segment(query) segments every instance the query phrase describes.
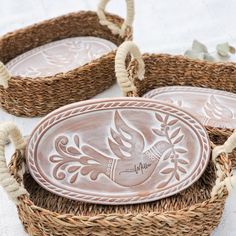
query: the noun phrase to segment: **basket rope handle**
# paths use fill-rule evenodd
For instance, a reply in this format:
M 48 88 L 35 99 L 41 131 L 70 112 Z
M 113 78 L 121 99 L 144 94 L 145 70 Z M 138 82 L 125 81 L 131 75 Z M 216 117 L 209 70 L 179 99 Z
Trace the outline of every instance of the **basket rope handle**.
M 233 187 L 236 187 L 236 176 L 232 175 L 231 171 L 227 165 L 226 164 L 225 169 L 227 169 L 227 174 L 224 170 L 224 169 L 221 164 L 217 162 L 217 158 L 222 154 L 226 154 L 226 158 L 228 161 L 228 154 L 232 152 L 236 147 L 236 129 L 232 134 L 226 141 L 223 145 L 215 146 L 212 152 L 212 159 L 216 166 L 217 172 L 216 171 L 217 176 L 216 183 L 212 190 L 211 195 L 213 197 L 220 193 L 221 193 L 225 186 L 226 187 L 229 193 L 231 191 Z
M 119 34 L 123 38 L 127 29 L 128 28 L 132 28 L 133 23 L 134 19 L 134 13 L 135 15 L 134 8 L 134 0 L 126 0 L 127 10 L 126 18 L 121 28 L 115 24 L 111 22 L 106 18 L 105 11 L 106 6 L 110 0 L 100 0 L 100 2 L 98 6 L 97 13 L 98 16 L 100 21 L 100 24 L 103 25 L 107 26 L 112 32 L 114 34 Z
M 14 123 L 6 122 L 8 123 L 2 123 L 0 126 L 0 186 L 2 186 L 5 190 L 10 198 L 12 199 L 14 203 L 18 205 L 19 204 L 18 197 L 22 196 L 23 195 L 28 194 L 24 187 L 19 183 L 16 180 L 9 172 L 9 170 L 6 162 L 5 153 L 5 145 L 8 138 L 10 138 L 12 141 L 14 145 L 16 150 L 19 150 L 23 152 L 23 151 L 25 147 L 25 142 L 21 133 L 17 127 Z
M 11 77 L 11 76 L 6 67 L 1 61 L 0 63 L 0 85 L 2 85 L 6 90 L 8 87 L 8 81 Z
M 137 75 L 138 79 L 142 80 L 144 78 L 145 70 L 145 65 L 140 51 L 136 44 L 130 41 L 125 41 L 127 42 L 122 43 L 118 49 L 116 54 L 115 61 L 115 71 L 118 83 L 124 96 L 126 96 L 130 92 L 136 92 L 136 88 L 133 82 L 129 78 L 128 72 L 126 68 L 126 58 L 129 53 L 131 54 L 132 58 L 133 59 L 134 59 L 138 62 Z

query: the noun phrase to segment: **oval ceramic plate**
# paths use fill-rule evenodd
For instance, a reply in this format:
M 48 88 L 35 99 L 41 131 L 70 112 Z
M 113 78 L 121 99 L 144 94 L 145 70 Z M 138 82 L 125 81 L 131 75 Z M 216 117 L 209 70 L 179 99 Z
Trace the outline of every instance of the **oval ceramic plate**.
M 236 129 L 236 95 L 232 93 L 226 92 L 220 90 L 216 90 L 204 88 L 183 86 L 172 86 L 170 87 L 164 87 L 152 90 L 142 97 L 155 99 L 161 101 L 178 106 L 194 115 L 196 117 L 201 121 L 203 125 L 222 128 L 229 128 Z
M 49 191 L 65 197 L 81 201 L 105 204 L 131 204 L 152 201 L 176 194 L 194 183 L 201 175 L 205 169 L 209 160 L 210 148 L 207 134 L 201 123 L 187 113 L 173 106 L 160 103 L 154 100 L 133 98 L 129 99 L 116 99 L 94 100 L 69 105 L 55 111 L 42 120 L 32 134 L 26 149 L 27 164 L 32 175 L 40 185 Z
M 66 72 L 76 68 L 83 65 L 104 55 L 108 53 L 117 48 L 116 45 L 109 41 L 101 38 L 93 37 L 75 37 L 73 38 L 69 38 L 49 43 L 31 50 L 15 58 L 9 62 L 6 66 L 9 71 L 12 75 L 19 76 L 41 77 L 54 75 L 60 72 Z

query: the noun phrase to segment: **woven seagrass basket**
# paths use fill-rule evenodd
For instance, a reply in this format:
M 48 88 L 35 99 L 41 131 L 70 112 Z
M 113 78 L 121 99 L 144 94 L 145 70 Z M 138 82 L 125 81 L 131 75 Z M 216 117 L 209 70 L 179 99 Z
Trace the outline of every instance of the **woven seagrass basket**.
M 0 103 L 3 108 L 10 113 L 19 116 L 42 116 L 59 107 L 70 103 L 90 98 L 108 88 L 115 82 L 114 65 L 114 51 L 80 67 L 64 73 L 59 73 L 52 76 L 31 78 L 29 77 L 11 76 L 4 65 L 12 59 L 19 55 L 42 45 L 55 41 L 67 38 L 83 36 L 90 36 L 102 38 L 110 41 L 118 46 L 126 40 L 132 38 L 132 26 L 134 15 L 134 5 L 133 0 L 126 0 L 127 6 L 127 15 L 125 20 L 115 15 L 105 13 L 105 8 L 109 0 L 101 0 L 98 8 L 98 12 L 86 11 L 77 12 L 51 19 L 7 34 L 0 38 Z
M 227 62 L 227 63 L 218 62 L 218 63 L 191 59 L 180 55 L 158 54 L 145 54 L 141 55 L 139 49 L 135 43 L 130 41 L 122 43 L 116 55 L 115 63 L 117 80 L 121 90 L 122 90 L 124 96 L 133 97 L 141 97 L 146 93 L 156 88 L 168 86 L 188 86 L 208 88 L 226 91 L 229 92 L 236 93 L 236 63 Z M 209 128 L 216 131 L 217 133 L 232 132 L 230 129 L 223 129 L 208 127 Z M 127 62 L 125 58 L 130 54 L 132 58 L 126 70 Z M 236 166 L 236 159 L 231 159 L 233 166 Z
M 9 123 L 0 125 L 0 183 L 5 189 L 11 199 L 16 203 L 19 215 L 26 231 L 32 236 L 65 236 L 94 235 L 98 236 L 111 235 L 117 236 L 122 235 L 132 236 L 137 235 L 170 236 L 174 235 L 199 236 L 209 236 L 214 228 L 218 225 L 223 211 L 226 198 L 232 187 L 232 182 L 234 178 L 232 174 L 231 160 L 236 160 L 236 152 L 233 150 L 236 145 L 236 133 L 231 130 L 206 127 L 207 131 L 209 135 L 213 152 L 213 157 L 209 163 L 207 168 L 201 178 L 190 187 L 176 195 L 160 200 L 148 203 L 120 206 L 111 206 L 85 203 L 71 200 L 55 195 L 45 190 L 37 184 L 27 170 L 24 154 L 25 142 L 20 132 L 14 124 Z M 146 54 L 146 72 L 144 80 L 142 83 L 138 81 L 139 87 L 135 86 L 128 77 L 142 76 L 143 67 L 142 58 L 134 44 L 130 42 L 126 42 L 118 49 L 116 61 L 116 71 L 119 83 L 121 84 L 123 89 L 132 88 L 126 93 L 130 96 L 138 95 L 139 89 L 142 86 L 143 91 L 148 91 L 148 88 L 154 88 L 157 81 L 155 75 L 156 73 L 155 60 L 150 60 L 147 64 L 148 56 Z M 8 169 L 5 163 L 5 155 L 4 150 L 5 142 L 9 136 L 16 147 L 16 151 Z M 125 58 L 129 51 L 135 59 L 129 67 L 129 74 L 125 69 Z M 145 79 L 154 78 L 153 84 L 150 79 L 146 88 Z

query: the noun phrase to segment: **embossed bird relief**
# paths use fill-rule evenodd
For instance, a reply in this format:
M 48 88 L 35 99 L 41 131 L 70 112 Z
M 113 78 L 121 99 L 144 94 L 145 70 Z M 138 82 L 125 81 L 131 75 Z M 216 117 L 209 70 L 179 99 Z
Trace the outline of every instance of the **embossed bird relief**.
M 69 105 L 54 112 L 41 121 L 31 136 L 27 145 L 26 158 L 30 173 L 41 186 L 55 194 L 72 199 L 81 201 L 105 204 L 131 204 L 152 201 L 173 195 L 189 186 L 200 177 L 207 165 L 210 155 L 210 147 L 207 134 L 201 123 L 189 114 L 174 106 L 148 99 L 132 98 L 118 98 L 114 99 L 94 100 Z
M 211 118 L 218 120 L 222 120 L 220 119 L 226 120 L 230 120 L 234 118 L 234 114 L 232 110 L 228 107 L 224 106 L 226 105 L 221 104 L 219 100 L 217 99 L 215 95 L 210 95 L 208 99 L 205 103 L 203 107 L 203 112 L 204 110 L 206 117 L 209 119 L 213 119 Z
M 214 127 L 227 128 L 236 129 L 236 108 L 235 110 L 236 95 L 228 92 L 206 88 L 183 86 L 169 86 L 155 89 L 150 91 L 143 96 L 149 98 L 155 99 L 161 101 L 180 107 L 189 112 L 199 119 L 203 125 Z
M 77 133 L 73 138 L 74 145 L 70 146 L 69 138 L 65 135 L 59 136 L 55 142 L 55 149 L 57 153 L 51 156 L 50 157 L 50 161 L 56 164 L 53 171 L 54 177 L 59 180 L 65 179 L 69 173 L 70 177 L 70 183 L 75 183 L 79 175 L 88 176 L 90 180 L 95 181 L 99 175 L 104 175 L 117 184 L 121 186 L 128 187 L 139 185 L 143 183 L 151 177 L 159 162 L 162 158 L 166 159 L 171 158 L 178 153 L 184 153 L 187 151 L 183 148 L 179 148 L 175 149 L 175 147 L 183 138 L 180 127 L 175 128 L 173 132 L 169 135 L 169 127 L 177 124 L 178 120 L 176 119 L 169 119 L 169 115 L 164 118 L 156 113 L 156 122 L 162 122 L 160 130 L 155 128 L 151 129 L 156 137 L 151 145 L 146 145 L 144 135 L 137 129 L 124 120 L 119 112 L 115 110 L 114 117 L 113 126 L 110 127 L 110 134 L 107 140 L 109 150 L 112 154 L 111 156 L 89 145 L 85 144 L 81 145 L 79 136 Z M 172 177 L 179 179 L 177 171 L 179 170 L 186 174 L 186 170 L 182 167 L 175 164 L 175 166 L 163 172 L 163 174 L 170 174 L 172 171 Z M 179 159 L 180 164 L 187 164 L 189 162 Z

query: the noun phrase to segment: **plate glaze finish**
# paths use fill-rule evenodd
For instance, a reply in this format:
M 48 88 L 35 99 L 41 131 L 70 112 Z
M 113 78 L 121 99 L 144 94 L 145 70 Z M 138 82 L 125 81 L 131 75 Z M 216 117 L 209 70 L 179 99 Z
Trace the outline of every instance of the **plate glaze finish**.
M 39 77 L 50 76 L 54 75 L 61 72 L 66 72 L 81 66 L 106 54 L 117 48 L 116 45 L 109 41 L 101 38 L 93 37 L 76 37 L 72 38 L 69 38 L 49 43 L 31 50 L 15 58 L 9 62 L 6 66 L 9 71 L 12 75 L 19 76 Z
M 205 88 L 182 86 L 172 86 L 170 87 L 164 87 L 152 90 L 143 96 L 145 98 L 149 98 L 158 100 L 167 103 L 172 104 L 185 110 L 191 113 L 201 121 L 203 125 L 208 126 L 214 127 L 236 129 L 236 94 L 231 93 L 219 90 L 209 89 Z
M 26 151 L 27 163 L 31 174 L 40 185 L 49 191 L 62 196 L 76 200 L 102 204 L 132 204 L 157 200 L 178 193 L 192 184 L 201 176 L 208 163 L 210 151 L 208 136 L 203 126 L 197 120 L 187 113 L 173 106 L 160 103 L 154 100 L 135 98 L 92 100 L 68 105 L 53 112 L 43 119 L 33 132 L 29 140 Z

